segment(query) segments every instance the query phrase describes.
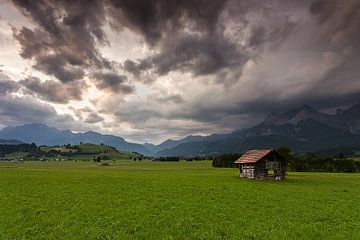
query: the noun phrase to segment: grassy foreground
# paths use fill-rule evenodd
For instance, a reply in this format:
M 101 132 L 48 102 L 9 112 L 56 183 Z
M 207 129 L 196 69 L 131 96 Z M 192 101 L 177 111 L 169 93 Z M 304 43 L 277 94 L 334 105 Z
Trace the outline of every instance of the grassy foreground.
M 46 162 L 0 163 L 0 239 L 360 239 L 360 174 L 290 173 L 288 179 L 281 182 L 248 180 L 239 178 L 237 169 L 212 169 L 210 161 L 169 163 L 153 162 L 111 161 L 109 167 L 101 167 L 91 162 Z

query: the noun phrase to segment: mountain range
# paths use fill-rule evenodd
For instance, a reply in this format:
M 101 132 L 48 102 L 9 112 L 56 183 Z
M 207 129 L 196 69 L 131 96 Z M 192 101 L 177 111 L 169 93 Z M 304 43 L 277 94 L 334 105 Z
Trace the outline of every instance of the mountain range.
M 337 109 L 336 114 L 328 114 L 322 113 L 307 105 L 288 111 L 281 113 L 271 113 L 260 123 L 252 127 L 238 130 L 228 134 L 213 134 L 209 136 L 189 136 L 180 140 L 168 140 L 155 147 L 159 147 L 164 145 L 163 143 L 171 143 L 171 147 L 166 147 L 158 150 L 156 155 L 161 156 L 204 155 L 231 152 L 242 152 L 249 149 L 270 148 L 276 147 L 280 145 L 285 145 L 298 152 L 305 151 L 320 151 L 344 147 L 356 146 L 360 145 L 360 104 L 356 104 L 346 110 Z
M 87 143 L 101 144 L 101 143 L 112 146 L 120 150 L 125 151 L 137 152 L 146 155 L 152 155 L 153 153 L 140 144 L 132 143 L 125 141 L 125 139 L 121 137 L 110 135 L 106 135 L 91 131 L 86 132 L 82 133 L 74 133 L 69 130 L 64 130 L 62 131 L 52 127 L 49 127 L 43 124 L 34 124 L 27 124 L 22 126 L 10 127 L 3 128 L 0 132 L 0 139 L 13 139 L 27 143 L 35 143 L 38 145 L 54 145 L 75 144 L 79 144 L 80 142 Z
M 285 145 L 298 152 L 305 151 L 319 151 L 334 148 L 354 146 L 360 145 L 360 103 L 345 110 L 338 109 L 336 114 L 330 114 L 322 113 L 307 105 L 282 113 L 271 113 L 260 123 L 252 127 L 238 130 L 227 134 L 212 134 L 207 136 L 191 135 L 179 140 L 175 140 L 169 139 L 157 145 L 149 143 L 142 144 L 131 143 L 126 141 L 121 137 L 110 135 L 105 135 L 91 131 L 82 133 L 74 133 L 68 129 L 63 131 L 40 124 L 30 124 L 14 127 L 8 127 L 0 130 L 0 138 L 3 141 L 10 139 L 28 143 L 33 142 L 39 145 L 50 145 L 77 144 L 81 142 L 88 142 L 98 144 L 102 143 L 113 146 L 120 150 L 138 152 L 150 156 L 184 156 L 209 155 L 230 152 L 242 152 L 249 149 L 270 148 Z

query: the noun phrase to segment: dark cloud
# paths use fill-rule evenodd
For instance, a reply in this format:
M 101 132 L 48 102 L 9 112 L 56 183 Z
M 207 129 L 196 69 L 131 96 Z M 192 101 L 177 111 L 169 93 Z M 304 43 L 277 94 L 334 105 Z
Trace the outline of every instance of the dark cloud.
M 15 92 L 19 90 L 19 84 L 16 82 L 12 80 L 8 76 L 4 74 L 0 71 L 0 96 L 8 95 L 9 94 L 13 92 Z
M 209 4 L 205 1 L 191 1 L 177 8 L 169 2 L 155 1 L 160 6 L 167 5 L 163 8 L 159 7 L 150 12 L 148 17 L 152 16 L 151 21 L 151 28 L 147 31 L 139 30 L 150 46 L 156 46 L 156 53 L 139 61 L 126 60 L 123 65 L 124 70 L 132 74 L 140 80 L 151 83 L 158 76 L 163 76 L 173 71 L 185 73 L 191 73 L 194 78 L 204 76 L 214 77 L 217 83 L 232 84 L 238 81 L 241 76 L 244 65 L 251 59 L 257 58 L 265 46 L 274 48 L 286 39 L 296 24 L 286 15 L 279 17 L 277 21 L 266 27 L 266 20 L 249 24 L 249 18 L 256 14 L 265 15 L 271 11 L 265 2 L 239 1 L 226 1 Z M 130 26 L 134 29 L 145 29 L 147 24 L 141 20 L 133 20 Z M 166 15 L 165 19 L 157 20 L 158 16 Z M 239 25 L 234 27 L 228 27 L 237 24 Z M 134 13 L 136 19 L 137 13 Z M 151 79 L 150 75 L 154 75 Z
M 360 4 L 358 0 L 339 1 L 335 0 L 274 1 L 228 0 L 224 1 L 186 0 L 182 1 L 170 0 L 138 1 L 117 0 L 89 1 L 13 0 L 17 7 L 34 23 L 35 27 L 14 28 L 14 36 L 22 48 L 21 56 L 34 61 L 34 68 L 42 72 L 56 77 L 61 82 L 53 81 L 26 80 L 21 82 L 33 95 L 47 101 L 67 103 L 71 99 L 80 99 L 82 88 L 70 89 L 83 79 L 90 79 L 98 89 L 117 94 L 121 96 L 135 92 L 133 80 L 155 85 L 144 87 L 150 91 L 160 91 L 158 96 L 150 92 L 151 99 L 146 97 L 133 103 L 124 101 L 119 104 L 118 98 L 114 98 L 110 108 L 105 112 L 91 110 L 74 110 L 74 114 L 82 121 L 92 123 L 99 122 L 107 114 L 118 118 L 117 124 L 124 122 L 143 130 L 162 129 L 154 132 L 164 135 L 172 130 L 184 135 L 193 131 L 216 131 L 216 129 L 235 128 L 254 124 L 269 112 L 293 108 L 307 103 L 318 108 L 327 108 L 351 104 L 359 100 L 360 86 L 359 76 L 360 56 Z M 100 47 L 109 44 L 105 31 L 105 24 L 109 24 L 116 31 L 128 30 L 141 36 L 146 45 L 144 54 L 120 63 L 107 60 L 101 54 Z M 19 90 L 15 83 L 1 81 L 0 92 L 7 94 Z M 123 59 L 129 57 L 121 52 L 116 52 Z M 180 94 L 171 96 L 172 91 Z M 165 79 L 166 85 L 159 82 Z
M 52 56 L 46 55 L 48 56 L 39 56 L 37 60 L 37 62 L 34 66 L 34 68 L 50 75 L 54 75 L 56 77 L 61 81 L 65 82 L 65 83 L 74 81 L 82 79 L 84 75 L 84 71 L 79 67 L 75 67 L 75 66 L 66 62 L 61 55 L 56 55 Z
M 328 19 L 335 13 L 337 6 L 340 2 L 335 0 L 315 0 L 310 6 L 310 11 L 313 15 L 314 14 L 318 15 L 318 19 L 320 23 L 322 23 L 326 21 Z
M 85 122 L 90 123 L 95 123 L 100 122 L 104 120 L 104 118 L 100 116 L 96 113 L 93 112 L 89 114 L 85 120 Z
M 254 28 L 253 27 L 251 36 L 249 40 L 249 46 L 256 46 L 260 45 L 264 42 L 265 38 L 266 31 L 264 27 L 262 26 L 258 26 Z
M 97 88 L 103 90 L 108 90 L 117 93 L 128 94 L 133 92 L 134 88 L 131 86 L 129 84 L 127 77 L 123 75 L 120 75 L 112 73 L 96 73 L 92 76 L 95 78 L 95 84 Z
M 77 1 L 73 2 L 63 1 L 25 1 L 13 0 L 23 13 L 37 23 L 38 27 L 31 29 L 25 27 L 19 30 L 14 28 L 14 35 L 22 47 L 21 55 L 25 58 L 35 59 L 36 63 L 34 68 L 56 77 L 61 81 L 68 82 L 83 78 L 86 73 L 84 69 L 89 70 L 107 68 L 111 70 L 111 63 L 102 57 L 96 43 L 106 44 L 107 40 L 102 27 L 106 21 L 115 29 L 121 31 L 124 27 L 142 35 L 149 47 L 157 49 L 156 54 L 136 62 L 132 60 L 125 61 L 123 65 L 124 70 L 133 74 L 135 78 L 150 83 L 156 80 L 157 76 L 165 75 L 172 71 L 190 72 L 195 76 L 218 74 L 218 82 L 227 81 L 225 75 L 230 75 L 225 72 L 234 71 L 238 73 L 232 75 L 231 81 L 236 81 L 241 74 L 243 66 L 250 57 L 247 50 L 237 44 L 237 40 L 226 37 L 227 18 L 223 16 L 225 11 L 235 13 L 245 27 L 247 22 L 242 15 L 248 9 L 256 9 L 250 1 L 229 1 L 217 0 L 210 3 L 204 0 L 186 1 L 166 0 L 146 1 Z M 251 48 L 263 43 L 266 34 L 264 26 L 254 26 L 249 42 Z M 259 4 L 260 9 L 265 4 Z
M 149 57 L 135 62 L 131 60 L 124 61 L 124 69 L 145 82 L 150 82 L 158 76 L 166 75 L 172 71 L 190 72 L 195 76 L 215 74 L 223 69 L 232 68 L 236 67 L 239 72 L 248 58 L 247 53 L 240 50 L 235 44 L 224 37 L 224 30 L 219 24 L 219 18 L 226 5 L 227 1 L 213 1 L 211 5 L 206 1 L 199 1 L 156 1 L 151 3 L 137 2 L 115 4 L 116 8 L 121 8 L 120 12 L 113 17 L 122 25 L 138 32 L 144 37 L 150 47 L 154 46 L 158 49 L 157 53 Z M 155 74 L 155 78 L 149 78 L 147 73 Z M 152 6 L 149 9 L 148 3 Z
M 128 59 L 123 63 L 123 67 L 125 71 L 132 73 L 135 77 L 139 78 L 142 71 L 143 71 L 150 67 L 151 66 L 146 65 L 144 61 L 143 60 L 142 64 L 138 64 L 133 61 Z
M 53 107 L 46 104 L 41 103 L 31 98 L 27 97 L 17 97 L 13 96 L 1 97 L 0 95 L 0 107 L 1 123 L 5 125 L 10 126 L 28 123 L 66 123 L 72 121 L 72 117 L 69 115 L 58 115 Z
M 170 33 L 174 33 L 184 28 L 188 28 L 194 31 L 201 31 L 214 32 L 219 16 L 227 2 L 226 0 L 217 0 L 211 1 L 211 5 L 207 0 L 187 0 L 183 1 L 171 0 L 140 1 L 114 0 L 110 0 L 111 5 L 114 8 L 110 8 L 110 14 L 113 19 L 112 26 L 115 28 L 120 29 L 124 27 L 128 28 L 141 34 L 150 46 L 154 46 L 155 45 Z
M 157 111 L 144 108 L 140 106 L 136 106 L 132 108 L 128 108 L 127 106 L 125 107 L 121 107 L 112 113 L 121 121 L 137 125 L 137 124 L 150 120 L 157 119 L 161 119 L 165 117 Z
M 76 108 L 72 106 L 69 107 L 69 108 L 80 121 L 83 121 L 89 123 L 94 123 L 99 122 L 104 120 L 104 118 L 102 117 L 96 112 L 90 108 L 88 107 L 84 107 Z M 101 112 L 100 110 L 99 112 Z
M 183 98 L 178 94 L 173 94 L 175 95 L 163 96 L 158 96 L 154 99 L 157 99 L 155 100 L 161 103 L 171 103 L 180 104 L 185 102 Z
M 56 77 L 61 81 L 68 82 L 80 79 L 85 75 L 83 69 L 90 66 L 103 67 L 109 67 L 109 62 L 101 56 L 96 46 L 97 42 L 104 43 L 107 41 L 102 28 L 105 18 L 104 5 L 102 1 L 47 1 L 13 0 L 14 4 L 21 10 L 23 14 L 31 19 L 37 24 L 36 28 L 32 29 L 25 27 L 18 29 L 14 28 L 14 36 L 19 42 L 22 48 L 21 57 L 35 60 L 35 68 L 48 74 Z
M 235 68 L 239 69 L 249 59 L 246 55 L 239 52 L 235 45 L 226 41 L 220 37 L 212 37 L 208 36 L 204 37 L 200 37 L 191 35 L 175 38 L 162 46 L 160 53 L 147 59 L 146 59 L 139 63 L 137 71 L 153 68 L 158 75 L 165 75 L 172 71 L 191 72 L 196 76 L 213 74 L 225 68 Z
M 19 83 L 23 85 L 27 89 L 26 93 L 31 94 L 40 98 L 44 100 L 56 103 L 60 103 L 64 104 L 69 102 L 71 100 L 81 100 L 83 90 L 88 86 L 82 81 L 77 81 L 65 84 L 63 84 L 60 82 L 52 80 L 42 81 L 36 77 L 31 77 L 20 81 Z

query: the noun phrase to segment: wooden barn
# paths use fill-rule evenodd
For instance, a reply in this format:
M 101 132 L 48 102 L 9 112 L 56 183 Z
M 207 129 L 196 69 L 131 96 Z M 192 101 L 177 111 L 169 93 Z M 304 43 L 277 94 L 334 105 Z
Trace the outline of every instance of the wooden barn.
M 274 149 L 267 149 L 263 150 L 254 150 L 248 151 L 233 163 L 238 167 L 240 171 L 240 177 L 255 179 L 271 179 L 280 180 L 285 178 L 286 174 L 286 169 L 287 159 Z

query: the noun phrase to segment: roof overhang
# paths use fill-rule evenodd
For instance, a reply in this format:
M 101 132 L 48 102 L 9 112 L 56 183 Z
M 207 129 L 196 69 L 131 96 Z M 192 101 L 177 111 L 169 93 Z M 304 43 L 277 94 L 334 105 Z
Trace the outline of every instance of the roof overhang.
M 254 150 L 248 151 L 244 154 L 238 159 L 233 163 L 236 164 L 240 164 L 251 163 L 255 163 L 260 160 L 262 159 L 271 153 L 272 153 L 276 150 L 272 149 L 266 149 L 262 150 Z

